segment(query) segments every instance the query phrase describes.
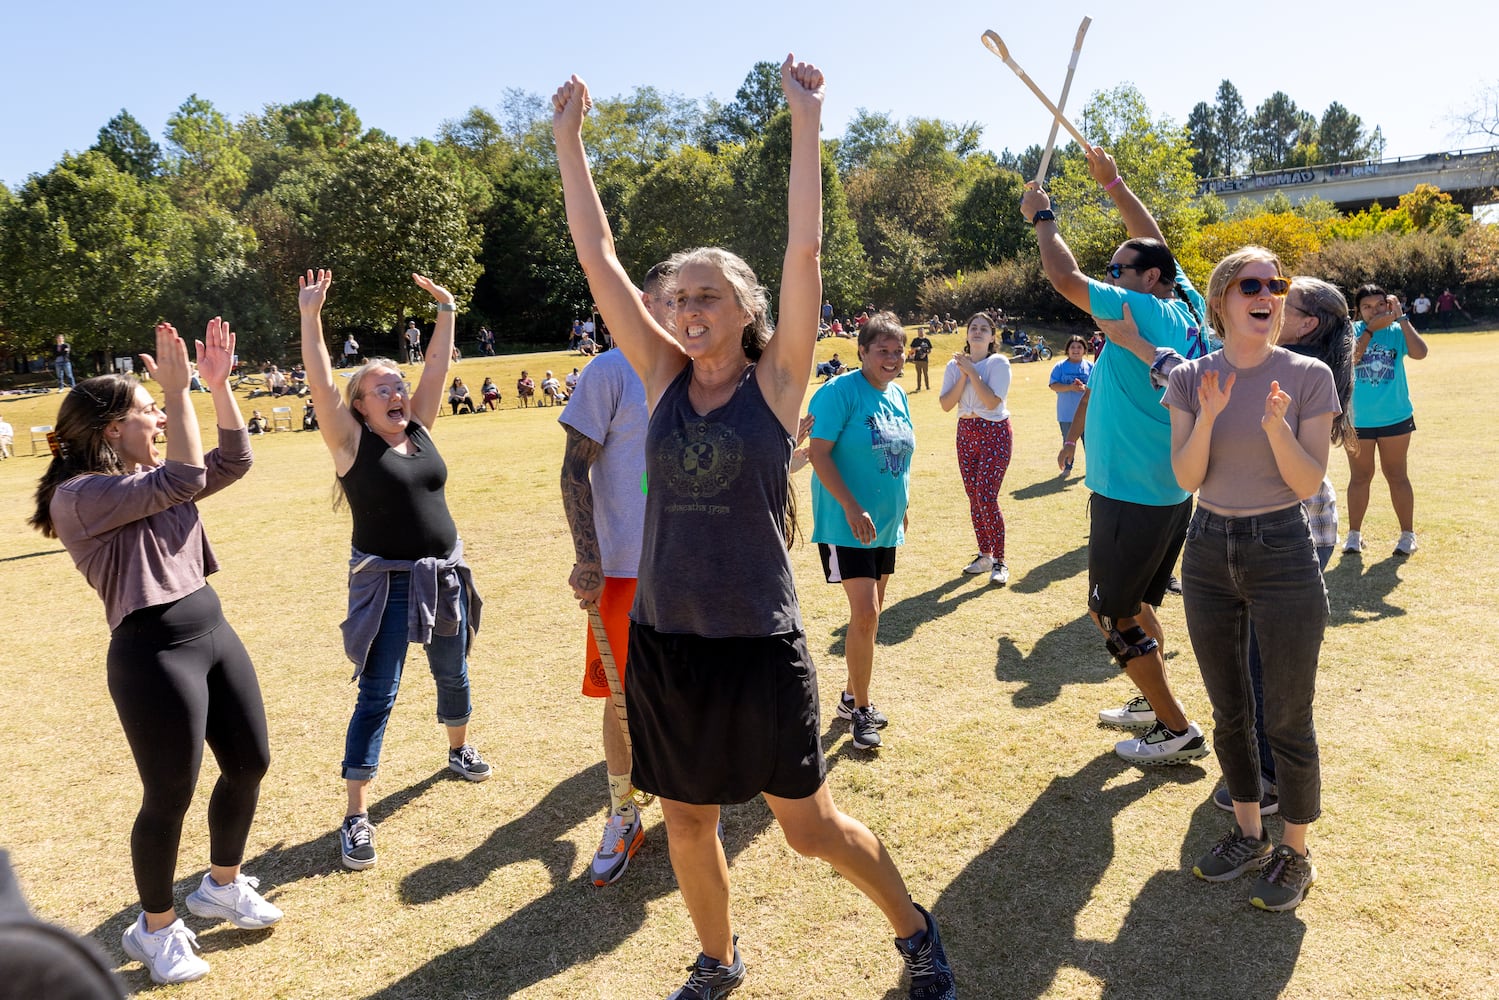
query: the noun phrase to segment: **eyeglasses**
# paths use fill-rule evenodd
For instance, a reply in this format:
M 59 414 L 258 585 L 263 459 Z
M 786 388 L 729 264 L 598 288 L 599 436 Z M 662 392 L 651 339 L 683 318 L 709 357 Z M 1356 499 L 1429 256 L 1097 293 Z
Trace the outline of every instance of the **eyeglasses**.
M 1276 297 L 1284 297 L 1289 293 L 1291 286 L 1290 280 L 1282 277 L 1275 277 L 1264 279 L 1250 277 L 1240 279 L 1234 283 L 1244 297 L 1254 297 L 1260 295 L 1263 289 Z
M 404 381 L 394 384 L 381 384 L 373 387 L 369 392 L 384 401 L 389 401 L 398 391 L 403 396 L 409 398 L 411 394 L 411 387 L 409 382 Z
M 1109 263 L 1104 269 L 1106 274 L 1110 277 L 1116 280 L 1121 278 L 1124 270 L 1144 271 L 1146 268 L 1137 265 L 1129 264 Z

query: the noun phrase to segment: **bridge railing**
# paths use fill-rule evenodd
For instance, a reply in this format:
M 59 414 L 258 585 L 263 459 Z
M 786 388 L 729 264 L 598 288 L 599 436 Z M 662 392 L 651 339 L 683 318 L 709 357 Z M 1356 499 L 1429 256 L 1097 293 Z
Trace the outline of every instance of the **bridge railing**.
M 1210 178 L 1199 181 L 1197 195 L 1233 193 L 1312 183 L 1320 180 L 1347 179 L 1378 175 L 1388 168 L 1431 165 L 1438 162 L 1449 163 L 1454 160 L 1483 159 L 1499 154 L 1499 145 L 1485 148 L 1447 151 L 1410 156 L 1369 159 L 1284 168 L 1277 170 Z

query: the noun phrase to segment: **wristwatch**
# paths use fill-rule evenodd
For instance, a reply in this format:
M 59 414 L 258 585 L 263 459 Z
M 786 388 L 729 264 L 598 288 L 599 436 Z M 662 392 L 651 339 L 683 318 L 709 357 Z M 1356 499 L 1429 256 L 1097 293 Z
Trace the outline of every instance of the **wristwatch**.
M 1033 226 L 1042 221 L 1055 221 L 1056 217 L 1054 213 L 1050 208 L 1039 210 L 1032 218 L 1031 223 Z
M 437 305 L 437 312 L 457 312 L 457 307 L 456 302 L 439 302 Z

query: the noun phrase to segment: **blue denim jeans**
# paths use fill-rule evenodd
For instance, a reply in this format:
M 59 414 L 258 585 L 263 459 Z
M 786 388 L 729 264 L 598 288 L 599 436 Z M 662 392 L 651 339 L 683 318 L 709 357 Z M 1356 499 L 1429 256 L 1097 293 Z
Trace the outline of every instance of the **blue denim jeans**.
M 1264 720 L 1264 696 L 1263 669 L 1257 634 L 1252 620 L 1250 627 L 1249 666 L 1255 701 L 1255 721 L 1262 777 L 1267 784 L 1275 784 L 1276 776 L 1273 754 L 1265 735 Z M 1315 548 L 1320 570 L 1324 572 L 1336 546 L 1326 545 Z
M 70 388 L 76 387 L 76 382 L 74 377 L 73 366 L 69 360 L 59 359 L 54 362 L 54 368 L 57 376 L 59 392 L 65 387 Z
M 1251 517 L 1227 517 L 1199 508 L 1189 525 L 1182 563 L 1183 601 L 1190 638 L 1213 710 L 1215 752 L 1234 801 L 1259 802 L 1261 769 L 1249 659 L 1250 625 L 1254 621 L 1263 658 L 1264 730 L 1275 763 L 1281 814 L 1287 823 L 1309 823 L 1320 816 L 1320 763 L 1312 712 L 1318 656 L 1329 612 L 1324 583 L 1303 508 L 1299 505 Z
M 358 680 L 358 697 L 347 731 L 342 774 L 345 779 L 366 780 L 376 776 L 385 727 L 397 696 L 409 646 L 407 616 L 410 573 L 392 573 L 387 601 L 379 629 Z M 444 726 L 465 725 L 470 719 L 471 705 L 466 656 L 467 632 L 467 594 L 458 602 L 462 620 L 456 636 L 433 635 L 431 643 L 424 647 L 437 690 L 437 721 Z

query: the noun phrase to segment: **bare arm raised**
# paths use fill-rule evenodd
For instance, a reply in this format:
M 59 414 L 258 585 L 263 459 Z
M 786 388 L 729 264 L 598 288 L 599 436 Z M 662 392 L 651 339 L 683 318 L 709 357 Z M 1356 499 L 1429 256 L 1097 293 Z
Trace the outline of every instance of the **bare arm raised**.
M 425 356 L 426 360 L 422 375 L 412 398 L 413 413 L 422 426 L 430 429 L 436 420 L 442 404 L 447 374 L 450 369 L 455 327 L 454 296 L 444 288 L 424 276 L 413 273 L 413 282 L 433 296 L 439 307 L 432 337 Z
M 581 133 L 583 119 L 591 105 L 587 85 L 575 74 L 557 90 L 553 98 L 553 128 L 569 229 L 592 294 L 613 337 L 644 384 L 649 405 L 653 408 L 658 397 L 687 363 L 687 356 L 675 340 L 651 317 L 617 257 L 611 231 L 588 166 Z
M 332 270 L 319 269 L 316 273 L 309 269 L 306 275 L 298 277 L 302 356 L 308 385 L 318 417 L 319 431 L 334 460 L 336 473 L 341 476 L 351 468 L 356 457 L 360 434 L 360 424 L 347 406 L 334 381 L 333 370 L 324 339 L 321 310 L 333 281 Z

